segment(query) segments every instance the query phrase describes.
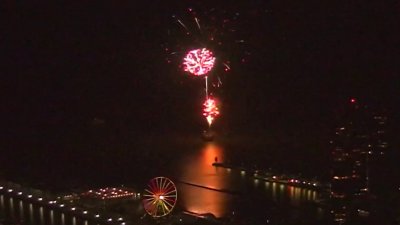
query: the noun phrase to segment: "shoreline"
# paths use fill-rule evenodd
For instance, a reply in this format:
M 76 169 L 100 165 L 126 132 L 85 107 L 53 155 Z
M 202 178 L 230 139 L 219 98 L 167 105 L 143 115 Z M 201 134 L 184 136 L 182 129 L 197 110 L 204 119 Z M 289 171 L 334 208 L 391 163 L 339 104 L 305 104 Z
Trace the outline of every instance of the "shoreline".
M 321 182 L 316 180 L 312 180 L 292 175 L 279 174 L 267 171 L 261 170 L 251 169 L 241 166 L 234 166 L 236 165 L 220 162 L 214 162 L 211 166 L 218 167 L 233 170 L 241 171 L 242 174 L 245 175 L 251 174 L 251 178 L 262 180 L 267 182 L 276 183 L 298 187 L 324 192 L 329 191 L 330 184 Z

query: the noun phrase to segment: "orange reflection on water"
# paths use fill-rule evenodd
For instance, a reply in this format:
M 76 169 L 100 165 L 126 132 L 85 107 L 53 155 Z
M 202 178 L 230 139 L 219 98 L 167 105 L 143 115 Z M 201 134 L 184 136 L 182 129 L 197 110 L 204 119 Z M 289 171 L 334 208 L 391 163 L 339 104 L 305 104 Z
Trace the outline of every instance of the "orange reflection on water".
M 222 192 L 218 192 L 200 188 L 196 189 L 187 185 L 182 185 L 180 188 L 184 195 L 182 201 L 184 201 L 185 206 L 188 211 L 196 213 L 211 213 L 217 217 L 221 217 L 227 214 L 227 207 L 230 203 L 230 196 L 227 194 Z
M 217 159 L 220 163 L 223 159 L 223 148 L 217 144 L 212 142 L 209 142 L 193 157 L 189 159 L 189 161 L 184 164 L 182 179 L 185 182 L 205 187 L 206 188 L 197 187 L 185 184 L 181 184 L 178 186 L 181 196 L 180 201 L 182 201 L 188 211 L 199 213 L 211 213 L 218 217 L 220 217 L 227 213 L 226 211 L 231 199 L 229 195 L 223 192 L 207 189 L 209 188 L 218 190 L 227 188 L 227 176 L 222 176 L 220 175 L 227 172 L 224 169 L 211 166 Z
M 296 207 L 299 203 L 301 198 L 301 188 L 292 186 L 288 186 L 290 200 L 291 200 L 292 205 L 296 205 Z
M 315 201 L 316 199 L 316 191 L 314 190 L 297 187 L 292 186 L 288 185 L 290 186 L 287 186 L 288 194 L 292 205 L 299 205 L 302 201 L 306 200 L 307 201 Z
M 184 163 L 183 173 L 181 179 L 186 182 L 209 187 L 212 188 L 222 188 L 223 180 L 222 182 L 223 177 L 218 176 L 219 168 L 212 166 L 216 159 L 221 162 L 223 157 L 223 149 L 218 145 L 214 143 L 210 142 L 205 145 L 195 156 L 190 158 L 187 162 Z

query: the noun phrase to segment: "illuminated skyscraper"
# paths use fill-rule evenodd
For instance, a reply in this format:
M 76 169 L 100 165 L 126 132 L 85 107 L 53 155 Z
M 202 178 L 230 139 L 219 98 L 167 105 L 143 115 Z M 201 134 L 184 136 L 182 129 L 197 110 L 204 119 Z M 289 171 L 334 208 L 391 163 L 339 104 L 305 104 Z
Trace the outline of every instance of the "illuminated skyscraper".
M 335 203 L 337 203 L 335 213 L 340 223 L 340 217 L 345 215 L 348 210 L 348 202 L 360 197 L 378 192 L 381 186 L 381 169 L 385 167 L 384 162 L 387 151 L 388 144 L 385 138 L 387 116 L 382 112 L 360 103 L 356 99 L 352 98 L 341 115 L 339 115 L 338 124 L 335 130 L 334 136 L 330 143 L 331 145 L 331 157 L 332 161 L 331 172 L 331 196 Z

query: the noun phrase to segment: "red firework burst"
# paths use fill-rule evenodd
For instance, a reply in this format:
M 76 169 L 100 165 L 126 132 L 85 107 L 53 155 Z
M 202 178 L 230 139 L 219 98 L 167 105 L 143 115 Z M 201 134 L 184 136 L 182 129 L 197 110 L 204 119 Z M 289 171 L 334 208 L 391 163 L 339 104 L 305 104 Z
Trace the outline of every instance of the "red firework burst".
M 196 76 L 199 76 L 207 74 L 213 67 L 215 62 L 215 58 L 210 50 L 206 49 L 207 48 L 203 48 L 201 49 L 196 49 L 192 50 L 187 53 L 183 63 L 184 68 L 184 71 L 187 71 Z
M 203 107 L 204 105 L 203 112 L 203 117 L 204 115 L 210 127 L 214 120 L 219 114 L 219 110 L 217 106 L 216 100 L 215 100 L 210 97 L 204 102 Z

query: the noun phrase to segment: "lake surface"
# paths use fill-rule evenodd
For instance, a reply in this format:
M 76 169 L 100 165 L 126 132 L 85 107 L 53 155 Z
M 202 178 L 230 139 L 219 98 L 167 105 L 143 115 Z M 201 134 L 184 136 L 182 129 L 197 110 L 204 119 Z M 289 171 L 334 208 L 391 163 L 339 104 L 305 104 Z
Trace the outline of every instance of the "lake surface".
M 254 220 L 254 224 L 265 224 L 265 221 L 276 221 L 290 223 L 290 221 L 318 221 L 326 215 L 324 211 L 312 203 L 319 198 L 319 193 L 313 190 L 254 179 L 250 174 L 246 174 L 239 170 L 215 167 L 211 164 L 216 161 L 222 162 L 227 161 L 249 167 L 260 168 L 271 168 L 278 164 L 282 168 L 290 168 L 293 172 L 296 167 L 290 162 L 299 159 L 294 153 L 292 159 L 282 160 L 276 149 L 269 148 L 268 144 L 257 141 L 245 140 L 241 142 L 228 142 L 224 140 L 218 140 L 214 142 L 204 142 L 198 137 L 187 138 L 178 136 L 170 137 L 153 136 L 123 144 L 101 139 L 95 142 L 77 142 L 75 148 L 56 153 L 48 150 L 39 150 L 40 155 L 35 157 L 33 162 L 28 160 L 29 156 L 23 156 L 16 165 L 21 165 L 21 160 L 26 163 L 24 168 L 14 167 L 13 172 L 20 175 L 18 179 L 34 181 L 42 188 L 48 188 L 58 190 L 68 190 L 72 188 L 86 189 L 99 187 L 121 185 L 132 186 L 140 190 L 144 188 L 148 180 L 156 176 L 164 176 L 169 177 L 176 183 L 178 190 L 178 206 L 182 209 L 197 213 L 210 213 L 217 217 L 234 218 L 245 220 Z M 39 210 L 39 225 L 40 223 L 40 208 Z M 47 157 L 53 158 L 50 162 Z M 25 213 L 30 211 L 25 209 Z
M 256 218 L 260 220 L 276 216 L 277 210 L 281 214 L 287 214 L 287 216 L 295 217 L 300 208 L 317 200 L 318 195 L 317 191 L 309 189 L 285 185 L 273 182 L 267 182 L 260 180 L 254 179 L 251 174 L 246 174 L 239 170 L 211 166 L 216 159 L 219 161 L 225 161 L 225 148 L 215 142 L 205 142 L 202 146 L 181 157 L 180 169 L 173 175 L 185 183 L 177 183 L 179 194 L 179 203 L 183 208 L 196 213 L 211 213 L 218 217 L 240 216 L 250 218 Z M 315 220 L 322 212 L 315 207 Z M 229 193 L 212 190 L 209 189 L 223 190 L 227 190 Z M 186 184 L 188 183 L 206 187 L 204 188 Z

